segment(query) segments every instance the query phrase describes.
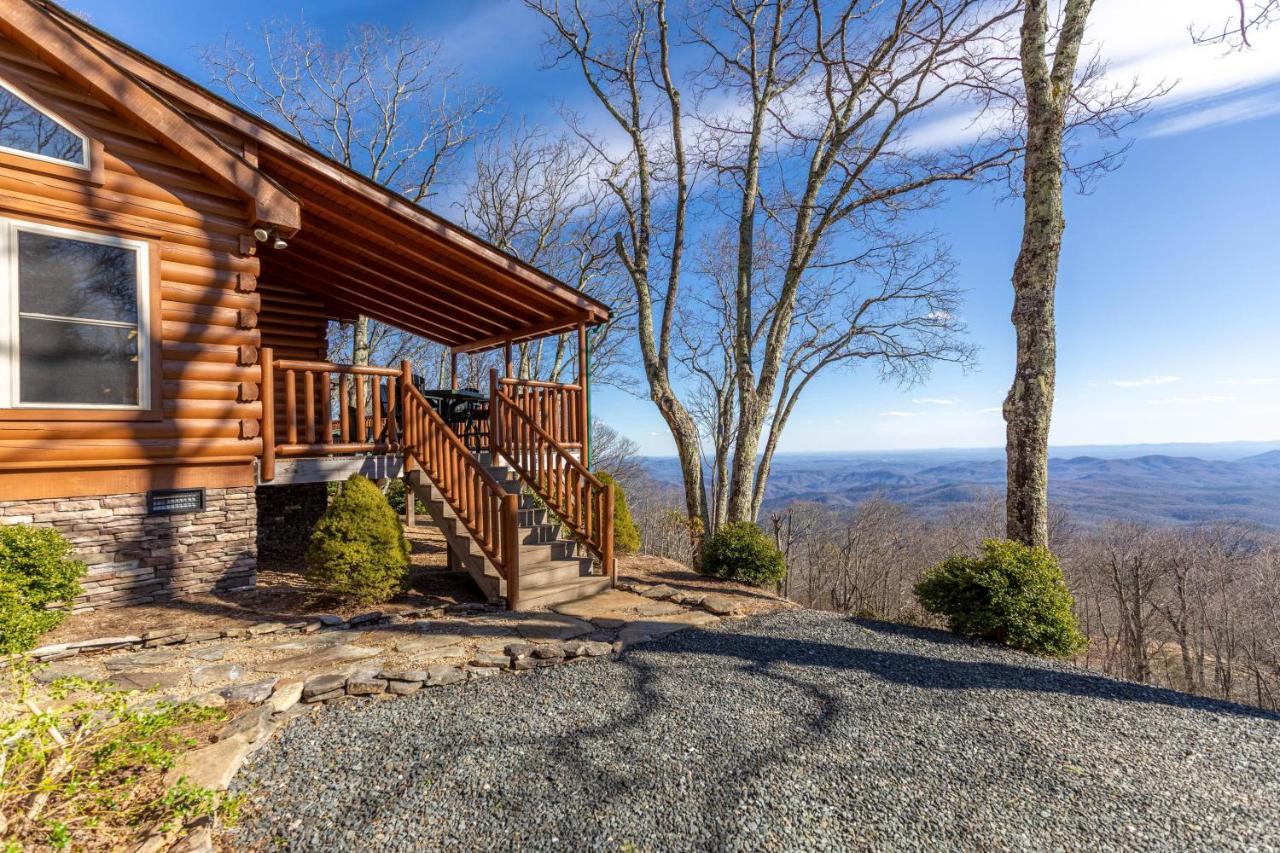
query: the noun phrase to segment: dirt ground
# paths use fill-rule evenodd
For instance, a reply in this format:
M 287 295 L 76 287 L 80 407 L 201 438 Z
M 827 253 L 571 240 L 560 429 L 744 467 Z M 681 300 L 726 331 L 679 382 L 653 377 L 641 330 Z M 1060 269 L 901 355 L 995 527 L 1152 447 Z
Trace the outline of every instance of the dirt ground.
M 293 621 L 307 614 L 332 613 L 348 617 L 374 608 L 346 605 L 318 591 L 306 581 L 301 562 L 296 565 L 261 566 L 255 590 L 223 594 L 206 593 L 178 600 L 91 611 L 71 615 L 56 630 L 40 638 L 43 645 L 100 637 L 133 635 L 148 629 L 173 625 L 191 629 L 243 627 L 266 621 Z M 485 600 L 468 575 L 447 570 L 444 536 L 434 527 L 419 526 L 407 532 L 412 547 L 409 591 L 378 608 L 388 613 L 442 603 L 479 602 Z
M 746 615 L 756 615 L 796 606 L 766 588 L 753 587 L 745 584 L 708 577 L 697 573 L 678 562 L 660 557 L 644 555 L 633 555 L 618 558 L 618 579 L 651 584 L 665 584 L 685 591 L 703 593 L 716 593 L 739 599 L 742 613 Z
M 348 618 L 371 607 L 346 605 L 320 592 L 306 581 L 301 564 L 260 566 L 257 588 L 242 593 L 200 594 L 186 599 L 99 610 L 71 615 L 63 624 L 40 640 L 43 645 L 100 637 L 133 635 L 152 628 L 178 626 L 190 629 L 245 627 L 265 621 L 293 621 L 309 614 L 332 613 Z M 421 525 L 407 532 L 412 546 L 410 591 L 377 608 L 388 613 L 443 603 L 481 602 L 485 599 L 467 574 L 447 570 L 445 540 L 437 528 Z M 743 613 L 753 615 L 792 606 L 769 590 L 701 576 L 679 563 L 659 557 L 636 555 L 618 557 L 618 579 L 653 584 L 664 583 L 682 590 L 725 594 L 742 600 Z

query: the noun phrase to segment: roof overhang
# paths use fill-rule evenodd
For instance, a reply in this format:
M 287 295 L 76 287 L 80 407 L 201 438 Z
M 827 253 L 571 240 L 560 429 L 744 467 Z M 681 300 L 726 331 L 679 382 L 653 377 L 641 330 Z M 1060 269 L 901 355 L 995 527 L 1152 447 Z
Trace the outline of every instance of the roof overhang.
M 302 206 L 301 226 L 283 251 L 267 249 L 261 253 L 263 280 L 274 274 L 288 277 L 294 284 L 322 293 L 336 311 L 370 316 L 461 351 L 475 351 L 507 341 L 521 341 L 608 321 L 609 307 L 497 248 L 460 227 L 313 150 L 287 134 L 45 0 L 0 0 L 0 9 L 26 11 L 25 19 L 40 18 L 51 24 L 133 80 L 142 89 L 200 131 L 204 142 L 217 141 L 199 127 L 200 121 L 225 126 L 249 139 L 257 148 L 256 164 L 237 160 Z

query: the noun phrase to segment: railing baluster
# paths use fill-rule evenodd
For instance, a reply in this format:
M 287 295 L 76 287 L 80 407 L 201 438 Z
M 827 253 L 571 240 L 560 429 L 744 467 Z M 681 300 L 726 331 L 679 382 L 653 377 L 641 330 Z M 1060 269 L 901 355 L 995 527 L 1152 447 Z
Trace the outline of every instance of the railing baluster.
M 364 443 L 367 439 L 366 431 L 365 402 L 365 378 L 363 374 L 357 373 L 355 377 L 355 440 L 359 443 Z
M 349 415 L 350 401 L 350 375 L 343 372 L 339 384 L 339 407 L 340 437 L 343 444 L 350 443 L 350 419 Z
M 382 381 L 381 377 L 374 377 L 372 385 L 372 436 L 371 440 L 376 443 L 383 441 L 382 426 L 383 428 L 382 405 L 381 401 Z
M 304 383 L 306 425 L 305 432 L 308 444 L 314 444 L 316 439 L 315 388 L 314 375 L 310 370 L 303 373 Z
M 321 401 L 320 399 L 321 423 L 323 428 L 322 443 L 327 445 L 332 443 L 332 422 L 331 375 L 329 371 L 321 372 L 320 387 Z
M 290 369 L 285 372 L 285 399 L 287 434 L 288 443 L 292 445 L 297 443 L 296 379 L 294 370 Z

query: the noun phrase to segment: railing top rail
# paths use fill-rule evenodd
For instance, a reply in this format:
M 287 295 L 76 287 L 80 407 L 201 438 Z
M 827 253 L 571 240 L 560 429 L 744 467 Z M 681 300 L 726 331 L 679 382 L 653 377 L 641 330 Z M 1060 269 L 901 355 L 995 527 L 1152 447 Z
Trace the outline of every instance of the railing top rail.
M 511 398 L 499 391 L 495 396 L 507 405 L 515 413 L 517 417 L 525 421 L 535 434 L 552 445 L 566 460 L 569 465 L 583 474 L 591 485 L 603 489 L 604 485 L 581 461 L 568 452 L 566 448 L 541 426 Z
M 468 466 L 479 475 L 480 480 L 487 488 L 500 494 L 506 494 L 505 490 L 487 470 L 466 447 L 465 443 L 456 435 L 426 398 L 417 388 L 410 385 L 407 392 L 426 412 L 429 419 L 441 430 L 445 440 L 462 453 Z
M 289 359 L 278 359 L 273 362 L 276 369 L 315 372 L 341 373 L 392 377 L 402 375 L 399 369 L 367 365 L 349 365 L 318 361 L 295 360 Z
M 539 388 L 571 390 L 581 390 L 580 384 L 569 384 L 549 382 L 540 380 L 505 378 L 499 378 L 500 384 L 512 386 L 519 386 Z

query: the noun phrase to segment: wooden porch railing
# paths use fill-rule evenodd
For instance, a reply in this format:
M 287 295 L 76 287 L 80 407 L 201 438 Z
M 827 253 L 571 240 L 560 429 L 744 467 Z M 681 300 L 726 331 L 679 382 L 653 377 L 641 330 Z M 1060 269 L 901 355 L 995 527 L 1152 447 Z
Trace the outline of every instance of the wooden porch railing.
M 606 575 L 613 578 L 615 572 L 613 524 L 615 494 L 613 485 L 601 482 L 521 405 L 506 392 L 506 387 L 494 379 L 491 385 L 490 428 L 491 449 L 513 467 L 574 536 L 599 559 Z
M 443 494 L 458 518 L 506 582 L 507 607 L 514 610 L 519 601 L 519 539 L 518 520 L 519 496 L 506 491 L 469 450 L 412 383 L 409 363 L 405 361 L 402 368 L 401 392 L 401 410 L 403 414 L 403 445 L 406 457 L 421 467 Z
M 586 403 L 582 387 L 576 384 L 562 384 L 526 379 L 498 378 L 494 370 L 491 374 L 491 388 L 496 381 L 502 392 L 536 424 L 562 447 L 581 450 L 587 430 Z
M 328 362 L 274 359 L 272 348 L 264 348 L 259 352 L 262 371 L 261 393 L 263 408 L 263 480 L 274 478 L 275 457 L 315 456 L 335 454 L 384 453 L 398 450 L 400 443 L 398 387 L 402 380 L 401 371 L 394 368 L 337 364 Z

